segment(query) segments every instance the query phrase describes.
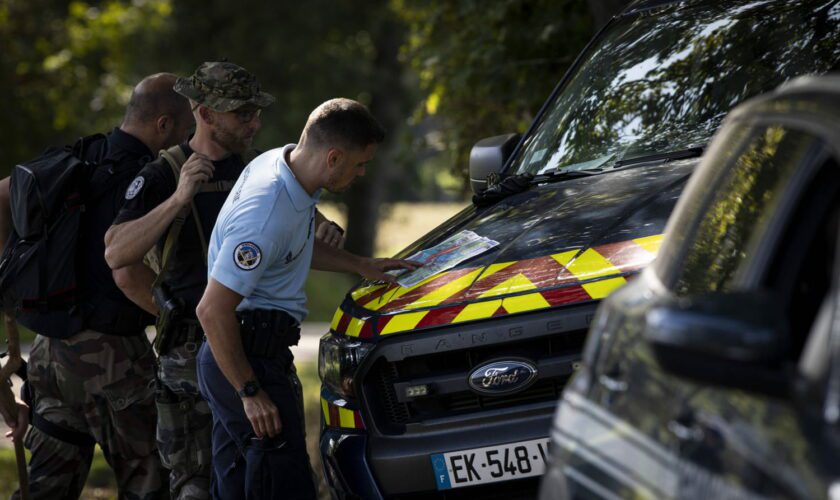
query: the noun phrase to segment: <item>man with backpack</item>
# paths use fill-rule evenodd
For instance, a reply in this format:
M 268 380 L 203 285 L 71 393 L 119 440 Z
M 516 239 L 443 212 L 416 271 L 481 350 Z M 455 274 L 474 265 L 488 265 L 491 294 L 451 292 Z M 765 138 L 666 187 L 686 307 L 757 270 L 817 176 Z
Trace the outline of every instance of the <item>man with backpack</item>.
M 3 206 L 0 215 L 12 213 L 13 229 L 7 242 L 0 274 L 5 280 L 4 293 L 17 293 L 20 299 L 15 304 L 18 320 L 38 332 L 29 357 L 27 390 L 32 411 L 32 425 L 24 442 L 31 452 L 29 480 L 31 499 L 78 498 L 83 489 L 97 442 L 114 470 L 121 498 L 155 498 L 166 492 L 165 477 L 155 445 L 154 354 L 143 329 L 153 321 L 153 309 L 142 310 L 121 294 L 104 259 L 103 236 L 123 203 L 124 193 L 144 164 L 156 156 L 154 152 L 178 143 L 186 137 L 193 125 L 187 100 L 172 91 L 176 75 L 161 73 L 144 78 L 133 90 L 122 124 L 107 134 L 83 138 L 63 155 L 57 149 L 14 169 L 10 180 L 0 181 L 0 200 L 10 200 L 11 210 Z M 72 294 L 54 290 L 61 274 L 69 276 Z M 26 208 L 35 189 L 45 214 Z M 10 262 L 34 262 L 17 270 Z M 125 272 L 130 277 L 141 269 L 134 265 Z M 51 171 L 53 159 L 67 164 Z M 77 176 L 63 183 L 55 175 Z M 78 235 L 78 239 L 65 237 L 68 231 Z M 27 260 L 31 248 L 37 256 Z M 20 292 L 21 285 L 35 288 Z M 72 255 L 68 263 L 60 260 Z M 4 220 L 0 227 L 10 227 Z
M 164 152 L 140 172 L 125 194 L 126 203 L 106 235 L 106 258 L 124 292 L 137 303 L 158 308 L 156 347 L 159 356 L 158 381 L 156 396 L 158 411 L 158 444 L 164 465 L 170 469 L 170 493 L 173 498 L 209 498 L 211 454 L 210 443 L 212 423 L 211 411 L 197 389 L 196 356 L 204 335 L 195 315 L 195 309 L 207 283 L 207 241 L 223 203 L 246 164 L 255 156 L 250 144 L 261 126 L 260 112 L 274 101 L 273 96 L 261 91 L 255 76 L 230 62 L 206 62 L 199 66 L 192 76 L 178 79 L 174 89 L 190 100 L 196 123 L 195 133 L 189 141 Z M 124 279 L 125 266 L 136 266 L 147 252 L 156 247 L 160 252 L 161 269 L 156 279 L 152 274 L 143 279 Z M 337 246 L 342 242 L 341 231 L 320 216 L 319 234 Z

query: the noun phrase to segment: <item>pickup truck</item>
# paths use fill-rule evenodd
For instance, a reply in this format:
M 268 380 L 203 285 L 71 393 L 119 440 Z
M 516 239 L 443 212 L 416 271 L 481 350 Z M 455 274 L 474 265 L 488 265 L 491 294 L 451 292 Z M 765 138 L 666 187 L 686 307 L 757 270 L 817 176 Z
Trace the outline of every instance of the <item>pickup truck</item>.
M 553 91 L 532 125 L 523 135 L 509 134 L 478 141 L 471 154 L 470 179 L 478 196 L 473 204 L 398 254 L 402 258 L 470 233 L 497 243 L 490 249 L 408 287 L 361 282 L 347 293 L 320 345 L 322 423 L 320 448 L 326 479 L 335 498 L 534 498 L 543 472 L 554 408 L 568 379 L 579 367 L 585 337 L 599 301 L 634 277 L 657 255 L 666 221 L 707 144 L 731 107 L 797 76 L 829 72 L 840 59 L 837 1 L 733 0 L 645 1 L 634 1 L 597 34 Z

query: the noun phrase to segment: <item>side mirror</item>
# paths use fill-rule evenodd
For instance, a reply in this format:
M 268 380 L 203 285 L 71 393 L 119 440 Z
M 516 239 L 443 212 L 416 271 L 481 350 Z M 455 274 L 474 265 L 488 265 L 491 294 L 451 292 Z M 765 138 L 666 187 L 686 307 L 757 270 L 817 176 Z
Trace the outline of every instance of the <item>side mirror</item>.
M 715 293 L 694 297 L 682 303 L 659 306 L 648 311 L 645 320 L 645 337 L 660 365 L 670 373 L 700 382 L 779 395 L 785 394 L 789 387 L 781 365 L 787 349 L 786 317 L 776 300 L 768 294 L 752 292 L 740 293 Z
M 506 162 L 521 138 L 521 134 L 506 134 L 483 139 L 477 142 L 473 147 L 470 154 L 469 169 L 471 187 L 474 193 L 478 193 L 486 187 L 486 177 L 492 173 L 500 173 Z

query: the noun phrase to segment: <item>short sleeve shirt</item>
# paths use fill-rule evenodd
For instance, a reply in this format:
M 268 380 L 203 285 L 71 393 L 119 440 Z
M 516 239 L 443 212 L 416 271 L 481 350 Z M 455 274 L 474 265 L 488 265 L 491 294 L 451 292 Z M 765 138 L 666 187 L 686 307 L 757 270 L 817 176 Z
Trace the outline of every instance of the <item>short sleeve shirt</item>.
M 311 263 L 314 241 L 314 216 L 320 190 L 310 195 L 300 184 L 287 164 L 288 155 L 294 149 L 295 143 L 263 153 L 248 165 L 222 208 L 212 234 L 208 256 L 209 276 L 228 288 L 244 297 L 237 310 L 271 309 L 283 310 L 300 322 L 307 314 L 304 286 Z
M 183 299 L 187 305 L 187 311 L 193 311 L 201 297 L 206 286 L 207 272 L 204 261 L 204 254 L 193 215 L 189 215 L 185 221 L 172 257 L 164 281 L 173 294 Z M 171 196 L 176 190 L 176 178 L 169 164 L 163 158 L 159 158 L 144 167 L 125 192 L 125 202 L 113 224 L 118 224 L 143 217 Z M 225 192 L 203 192 L 195 195 L 194 199 L 204 236 L 208 241 L 220 209 L 229 194 Z M 220 181 L 236 181 L 245 166 L 242 158 L 237 155 L 232 155 L 222 160 L 214 162 L 214 173 L 211 182 Z M 187 143 L 180 146 L 188 159 L 193 152 Z M 158 242 L 158 248 L 162 250 L 168 230 Z

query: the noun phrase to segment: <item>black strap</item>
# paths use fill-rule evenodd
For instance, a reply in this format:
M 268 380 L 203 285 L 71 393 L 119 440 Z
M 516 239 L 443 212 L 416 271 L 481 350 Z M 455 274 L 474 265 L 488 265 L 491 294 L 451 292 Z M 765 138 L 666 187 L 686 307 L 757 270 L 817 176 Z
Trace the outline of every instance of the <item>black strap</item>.
M 33 411 L 31 415 L 32 421 L 32 425 L 44 433 L 53 438 L 80 447 L 89 447 L 93 446 L 97 443 L 93 437 L 86 433 L 70 430 L 55 424 L 47 420 L 38 413 Z
M 83 161 L 87 153 L 87 149 L 90 144 L 96 141 L 107 140 L 107 137 L 101 133 L 98 133 L 87 136 L 80 137 L 74 144 L 69 147 L 69 151 L 75 156 Z

